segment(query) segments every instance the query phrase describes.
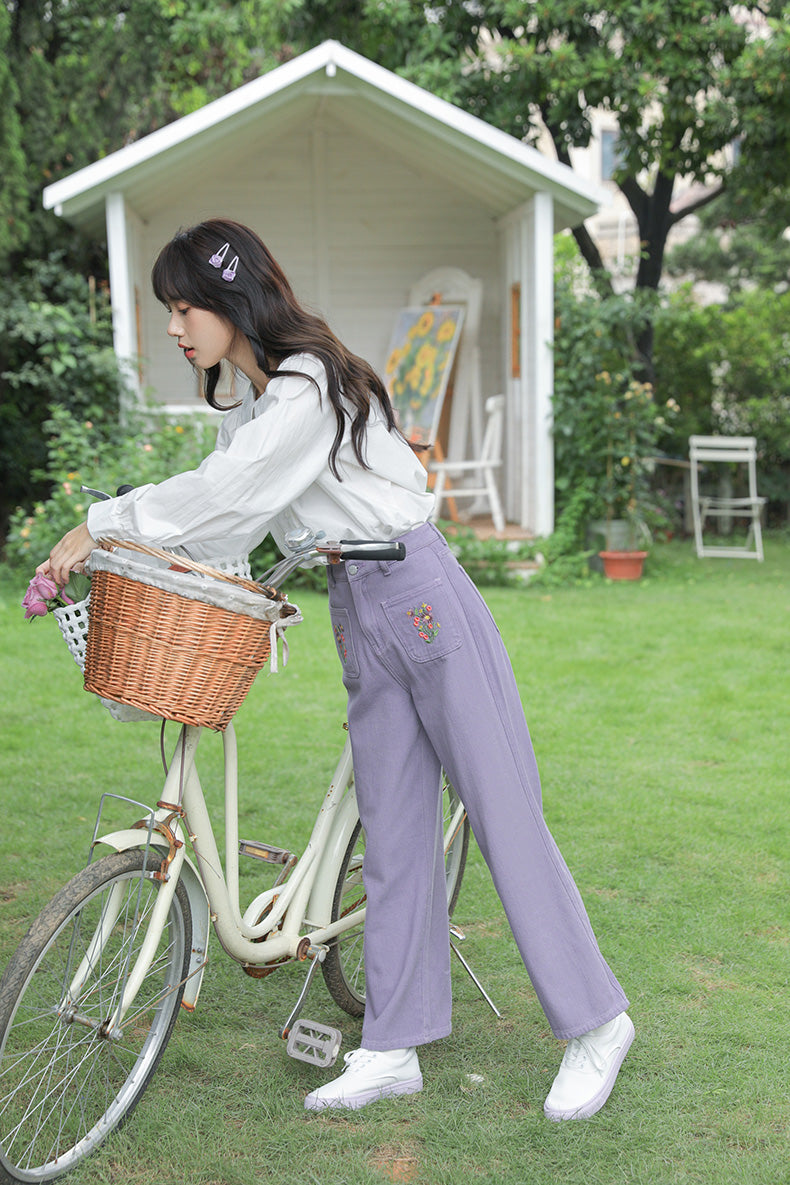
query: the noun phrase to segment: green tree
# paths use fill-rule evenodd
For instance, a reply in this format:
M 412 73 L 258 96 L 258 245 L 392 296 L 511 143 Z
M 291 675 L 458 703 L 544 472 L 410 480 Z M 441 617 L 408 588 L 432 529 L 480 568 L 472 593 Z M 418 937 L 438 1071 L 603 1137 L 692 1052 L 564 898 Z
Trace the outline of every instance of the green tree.
M 40 209 L 43 186 L 129 143 L 242 84 L 280 60 L 280 48 L 274 22 L 284 8 L 274 0 L 67 0 L 6 0 L 0 25 L 0 48 L 6 42 L 0 77 L 0 93 L 7 73 L 4 135 L 0 136 L 0 169 L 7 187 L 8 168 L 20 139 L 25 159 L 22 172 L 27 184 L 4 195 L 3 220 L 15 226 L 16 236 L 10 263 L 15 264 L 24 249 L 42 259 L 50 249 L 68 247 L 78 267 L 98 267 L 101 263 L 59 218 Z M 0 239 L 0 265 L 10 262 Z M 21 129 L 21 136 L 11 136 L 15 127 Z
M 294 52 L 290 47 L 281 45 L 281 24 L 290 7 L 290 0 L 157 0 L 157 6 L 166 22 L 155 71 L 155 85 L 149 100 L 149 118 L 159 126 L 184 115 L 233 90 L 289 58 Z
M 26 189 L 25 176 L 25 159 L 22 147 L 22 130 L 17 108 L 18 98 L 18 88 L 10 67 L 7 53 L 10 30 L 10 15 L 7 7 L 3 4 L 0 8 L 0 166 L 0 259 L 6 258 L 20 232 L 16 224 L 16 213 L 21 207 Z
M 590 144 L 595 109 L 613 112 L 620 130 L 614 179 L 636 217 L 641 247 L 634 288 L 657 291 L 662 277 L 668 234 L 681 220 L 720 197 L 730 183 L 731 143 L 741 136 L 743 164 L 737 174 L 773 183 L 787 177 L 790 136 L 790 99 L 788 95 L 788 7 L 784 0 L 764 0 L 747 8 L 719 0 L 612 0 L 608 3 L 588 3 L 583 0 L 447 0 L 434 6 L 397 0 L 343 0 L 341 27 L 352 45 L 365 51 L 388 21 L 396 34 L 383 42 L 381 61 L 519 138 L 533 143 L 548 133 L 559 161 L 570 165 L 572 149 Z M 300 0 L 298 30 L 315 41 L 331 33 L 336 7 L 328 1 Z M 610 295 L 614 289 L 600 246 L 583 224 L 573 232 L 600 295 Z M 635 339 L 642 373 L 652 378 L 653 322 L 646 321 Z M 701 196 L 681 207 L 674 203 L 679 178 L 701 185 Z M 782 161 L 762 159 L 772 157 L 778 147 L 784 152 Z
M 43 425 L 49 418 L 53 405 L 67 406 L 82 420 L 100 420 L 112 433 L 111 418 L 117 413 L 121 386 L 119 370 L 112 346 L 110 310 L 107 292 L 92 292 L 88 281 L 64 268 L 62 259 L 55 255 L 50 261 L 28 261 L 7 278 L 0 277 L 0 499 L 0 539 L 8 516 L 16 505 L 45 495 L 48 481 L 44 472 L 47 447 Z
M 100 296 L 108 272 L 103 245 L 81 235 L 41 205 L 44 186 L 244 83 L 289 54 L 280 48 L 278 20 L 288 8 L 288 0 L 63 0 L 8 0 L 0 6 L 0 475 L 0 533 L 8 512 L 19 502 L 29 503 L 45 491 L 43 426 L 53 406 L 68 407 L 77 418 L 115 405 L 119 381 L 109 333 L 108 304 Z
M 18 233 L 10 258 L 5 260 L 6 268 L 15 267 L 23 256 L 45 257 L 50 250 L 69 246 L 79 266 L 96 266 L 95 258 L 61 221 L 41 209 L 41 191 L 46 184 L 120 146 L 136 132 L 143 100 L 151 84 L 155 44 L 164 34 L 156 0 L 134 0 L 125 4 L 112 0 L 10 0 L 5 6 L 10 18 L 6 60 L 16 88 L 15 113 L 22 130 L 27 185 L 10 210 Z
M 761 37 L 751 40 L 730 70 L 729 87 L 739 115 L 740 150 L 736 167 L 728 181 L 728 187 L 747 209 L 758 210 L 763 224 L 771 231 L 780 233 L 790 224 L 790 5 L 778 1 L 766 6 L 768 17 Z
M 666 265 L 667 274 L 675 278 L 685 277 L 719 286 L 725 302 L 756 286 L 781 292 L 790 287 L 790 241 L 785 237 L 784 228 L 777 228 L 764 206 L 755 206 L 746 194 L 727 191 L 712 207 L 701 212 L 699 230 L 694 236 L 669 250 Z M 788 217 L 790 217 L 790 198 L 788 198 Z

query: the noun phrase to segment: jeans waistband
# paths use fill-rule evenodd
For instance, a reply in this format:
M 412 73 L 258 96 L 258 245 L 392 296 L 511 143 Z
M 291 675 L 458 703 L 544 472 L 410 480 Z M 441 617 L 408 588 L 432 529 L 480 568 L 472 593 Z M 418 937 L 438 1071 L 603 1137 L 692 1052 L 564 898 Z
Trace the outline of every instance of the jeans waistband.
M 445 542 L 444 537 L 435 525 L 431 522 L 426 522 L 397 537 L 396 541 L 403 542 L 407 550 L 407 555 L 426 547 L 434 545 L 438 542 Z

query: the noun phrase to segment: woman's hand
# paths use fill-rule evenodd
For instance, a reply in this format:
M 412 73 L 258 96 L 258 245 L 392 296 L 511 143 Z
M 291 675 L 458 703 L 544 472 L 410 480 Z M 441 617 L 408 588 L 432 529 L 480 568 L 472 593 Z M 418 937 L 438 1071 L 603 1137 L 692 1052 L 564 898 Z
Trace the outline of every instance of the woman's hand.
M 87 523 L 82 523 L 67 533 L 53 548 L 48 559 L 41 563 L 36 570 L 37 574 L 49 576 L 60 588 L 68 582 L 70 571 L 82 572 L 85 562 L 97 544 L 88 531 Z

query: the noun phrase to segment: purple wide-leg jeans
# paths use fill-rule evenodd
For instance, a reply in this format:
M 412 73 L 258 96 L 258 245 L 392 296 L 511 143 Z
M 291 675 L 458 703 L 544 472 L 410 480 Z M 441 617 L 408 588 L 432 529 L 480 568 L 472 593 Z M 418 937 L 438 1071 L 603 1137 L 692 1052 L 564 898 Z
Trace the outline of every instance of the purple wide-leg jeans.
M 450 956 L 442 838 L 440 771 L 443 766 L 467 809 L 474 835 L 490 870 L 527 971 L 553 1031 L 558 1038 L 578 1036 L 618 1015 L 629 1003 L 599 949 L 578 890 L 543 819 L 539 778 L 527 725 L 508 655 L 487 606 L 435 527 L 428 523 L 402 536 L 408 553 L 403 562 L 358 561 L 328 569 L 331 618 L 349 701 L 348 710 L 358 804 L 366 835 L 364 873 L 367 901 L 365 935 L 366 1003 L 362 1047 L 378 1050 L 415 1046 L 447 1035 L 451 1029 Z

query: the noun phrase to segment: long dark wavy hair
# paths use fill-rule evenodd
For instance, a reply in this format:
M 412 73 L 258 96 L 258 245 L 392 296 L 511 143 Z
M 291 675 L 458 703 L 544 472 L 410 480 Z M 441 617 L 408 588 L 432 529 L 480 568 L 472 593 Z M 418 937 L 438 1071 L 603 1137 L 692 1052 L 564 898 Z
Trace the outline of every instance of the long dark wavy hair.
M 372 399 L 377 399 L 390 431 L 397 427 L 388 393 L 371 366 L 345 348 L 322 318 L 300 307 L 286 276 L 258 235 L 247 227 L 232 220 L 215 218 L 179 232 L 161 251 L 152 269 L 152 284 L 157 299 L 168 306 L 177 301 L 209 311 L 226 319 L 250 341 L 259 368 L 268 376 L 294 373 L 277 369 L 282 360 L 292 354 L 306 352 L 316 355 L 326 368 L 328 392 L 338 424 L 329 457 L 330 468 L 339 481 L 337 454 L 345 433 L 347 418 L 351 421 L 351 445 L 360 464 L 367 469 L 364 453 L 365 432 Z M 225 410 L 214 398 L 221 368 L 218 364 L 205 371 L 205 398 L 213 408 Z M 233 282 L 222 279 L 221 270 L 208 262 L 227 243 L 224 268 L 238 255 L 238 264 Z

